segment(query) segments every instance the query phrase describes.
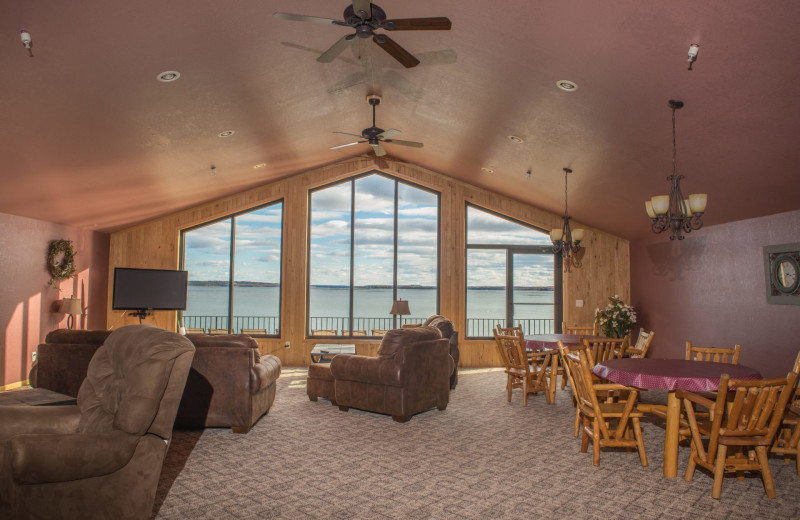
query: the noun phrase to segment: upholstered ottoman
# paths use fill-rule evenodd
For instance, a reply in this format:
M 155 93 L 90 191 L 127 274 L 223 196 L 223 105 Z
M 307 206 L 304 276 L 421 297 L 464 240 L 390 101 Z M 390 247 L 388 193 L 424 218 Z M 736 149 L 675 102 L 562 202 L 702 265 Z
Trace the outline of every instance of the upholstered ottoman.
M 307 379 L 307 393 L 311 401 L 316 401 L 320 397 L 330 400 L 333 405 L 336 405 L 335 398 L 335 393 L 334 378 L 331 372 L 329 363 L 320 363 L 316 364 L 310 364 Z

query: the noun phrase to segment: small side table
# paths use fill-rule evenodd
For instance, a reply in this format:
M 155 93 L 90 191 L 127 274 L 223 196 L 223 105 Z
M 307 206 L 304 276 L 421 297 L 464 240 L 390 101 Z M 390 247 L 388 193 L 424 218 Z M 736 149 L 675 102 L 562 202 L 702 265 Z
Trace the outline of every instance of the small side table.
M 310 353 L 312 363 L 329 363 L 336 354 L 356 354 L 355 344 L 316 344 Z

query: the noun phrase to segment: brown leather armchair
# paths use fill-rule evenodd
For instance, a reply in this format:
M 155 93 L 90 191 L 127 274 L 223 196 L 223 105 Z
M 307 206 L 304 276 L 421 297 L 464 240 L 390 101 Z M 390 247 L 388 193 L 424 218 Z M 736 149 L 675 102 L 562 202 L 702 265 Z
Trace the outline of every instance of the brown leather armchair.
M 395 421 L 404 422 L 410 419 L 412 415 L 435 407 L 444 411 L 449 401 L 449 378 L 455 364 L 449 353 L 449 343 L 435 327 L 416 327 L 391 330 L 384 335 L 377 353 L 377 357 L 343 354 L 336 355 L 330 363 L 330 369 L 335 381 L 335 401 L 341 410 L 347 411 L 351 407 L 391 415 Z
M 77 405 L 57 406 L 0 406 L 0 518 L 26 519 L 31 518 L 84 518 L 147 519 L 151 515 L 161 469 L 171 436 L 174 420 L 194 352 L 194 346 L 183 336 L 148 325 L 134 325 L 121 328 L 110 335 L 92 358 L 85 379 L 78 392 Z
M 432 315 L 421 324 L 407 324 L 402 327 L 407 328 L 422 326 L 432 326 L 438 328 L 443 338 L 448 339 L 449 343 L 449 352 L 454 361 L 454 366 L 453 371 L 450 377 L 450 390 L 456 389 L 458 376 L 458 366 L 460 355 L 460 351 L 458 345 L 458 331 L 456 331 L 452 322 L 444 316 L 438 315 Z

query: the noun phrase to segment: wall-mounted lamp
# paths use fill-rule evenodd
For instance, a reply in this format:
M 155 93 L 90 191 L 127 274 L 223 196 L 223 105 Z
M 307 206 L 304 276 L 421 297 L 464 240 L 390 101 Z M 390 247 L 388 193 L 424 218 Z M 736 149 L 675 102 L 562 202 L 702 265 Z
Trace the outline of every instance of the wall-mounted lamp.
M 83 309 L 81 299 L 68 297 L 61 300 L 58 312 L 60 313 L 69 314 L 67 323 L 68 329 L 73 329 L 75 320 L 74 315 L 83 315 Z
M 688 70 L 692 70 L 692 65 L 694 61 L 696 61 L 699 50 L 699 44 L 691 44 L 688 51 Z

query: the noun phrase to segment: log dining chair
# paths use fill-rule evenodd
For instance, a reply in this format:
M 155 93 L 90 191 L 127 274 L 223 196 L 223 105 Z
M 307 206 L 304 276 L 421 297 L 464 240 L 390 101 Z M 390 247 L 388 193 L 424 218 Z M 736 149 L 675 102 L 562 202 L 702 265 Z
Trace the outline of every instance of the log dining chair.
M 794 394 L 787 405 L 782 422 L 770 451 L 783 456 L 786 463 L 790 463 L 792 454 L 795 460 L 797 474 L 800 475 L 800 384 L 795 389 Z M 792 371 L 796 373 L 800 373 L 800 354 L 799 352 Z
M 267 336 L 267 330 L 265 329 L 247 328 L 242 328 L 241 330 L 241 334 L 243 334 L 251 336 Z
M 625 355 L 632 358 L 645 358 L 648 352 L 654 337 L 655 333 L 654 331 L 647 332 L 642 328 L 639 332 L 636 343 L 632 346 L 628 347 L 625 352 Z
M 691 482 L 698 464 L 715 474 L 711 497 L 720 499 L 724 472 L 760 471 L 767 498 L 774 498 L 775 492 L 768 460 L 768 451 L 777 431 L 798 376 L 796 372 L 789 372 L 786 378 L 753 380 L 731 379 L 725 374 L 721 377 L 715 400 L 710 400 L 702 395 L 679 389 L 675 395 L 682 400 L 692 437 L 691 453 L 684 480 Z M 708 408 L 711 419 L 698 416 L 694 407 Z M 733 388 L 734 395 L 731 400 L 728 390 Z
M 565 347 L 560 347 L 560 352 L 567 363 L 574 383 L 573 387 L 582 419 L 581 452 L 587 453 L 590 438 L 593 446 L 593 466 L 599 466 L 601 447 L 637 448 L 642 467 L 648 465 L 642 434 L 640 419 L 643 414 L 635 407 L 639 390 L 616 383 L 596 383 L 592 377 L 591 363 L 587 351 L 581 350 L 570 354 Z M 622 392 L 629 396 L 626 401 L 602 402 L 597 392 Z
M 566 321 L 562 321 L 562 334 L 589 335 L 598 335 L 597 326 L 596 324 L 589 326 L 568 325 Z
M 536 351 L 529 355 L 526 351 L 523 336 L 519 334 L 511 335 L 503 335 L 493 332 L 499 353 L 505 365 L 507 397 L 508 402 L 511 402 L 513 388 L 522 388 L 523 394 L 523 406 L 527 406 L 528 394 L 535 394 L 539 392 L 544 392 L 548 403 L 552 403 L 553 396 L 549 393 L 550 361 L 553 351 Z
M 205 334 L 205 329 L 200 327 L 186 327 L 185 331 L 186 331 L 187 334 L 193 333 L 191 334 Z
M 628 343 L 628 338 L 601 338 L 597 339 L 585 338 L 581 338 L 581 343 L 589 353 L 590 368 L 596 364 L 601 362 L 624 357 Z
M 564 377 L 568 379 L 572 390 L 573 404 L 576 409 L 574 424 L 574 436 L 578 437 L 580 434 L 581 414 L 581 410 L 577 403 L 577 395 L 575 389 L 576 387 L 574 379 L 572 375 L 568 361 L 565 357 L 581 349 L 585 351 L 587 347 L 583 345 L 565 346 L 563 342 L 560 340 L 557 342 L 560 356 L 560 364 L 564 372 Z
M 686 359 L 689 360 L 701 361 L 718 362 L 734 364 L 738 364 L 741 350 L 741 345 L 737 344 L 732 348 L 701 347 L 693 345 L 691 341 L 686 341 Z

